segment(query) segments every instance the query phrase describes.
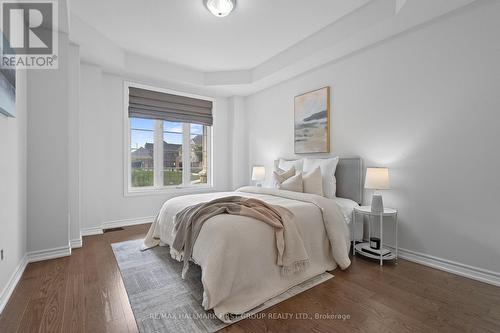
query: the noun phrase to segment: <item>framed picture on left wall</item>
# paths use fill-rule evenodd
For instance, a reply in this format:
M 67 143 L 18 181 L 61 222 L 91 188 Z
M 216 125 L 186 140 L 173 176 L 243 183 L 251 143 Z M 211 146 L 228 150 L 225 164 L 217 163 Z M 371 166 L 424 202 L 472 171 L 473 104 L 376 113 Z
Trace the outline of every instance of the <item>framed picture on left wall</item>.
M 16 113 L 15 100 L 15 75 L 16 77 L 15 69 L 11 68 L 0 68 L 0 113 L 8 117 L 15 117 Z

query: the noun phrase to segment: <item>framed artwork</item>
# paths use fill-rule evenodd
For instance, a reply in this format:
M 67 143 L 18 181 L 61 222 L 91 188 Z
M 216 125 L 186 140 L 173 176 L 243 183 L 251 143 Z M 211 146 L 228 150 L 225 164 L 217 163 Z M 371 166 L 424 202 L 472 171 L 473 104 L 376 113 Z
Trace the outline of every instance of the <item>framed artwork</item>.
M 305 93 L 294 98 L 294 150 L 296 154 L 311 153 L 330 153 L 330 132 L 329 128 L 330 120 L 330 87 L 325 87 L 317 90 Z
M 0 113 L 8 117 L 15 117 L 16 113 L 15 100 L 15 69 L 7 68 L 0 68 Z

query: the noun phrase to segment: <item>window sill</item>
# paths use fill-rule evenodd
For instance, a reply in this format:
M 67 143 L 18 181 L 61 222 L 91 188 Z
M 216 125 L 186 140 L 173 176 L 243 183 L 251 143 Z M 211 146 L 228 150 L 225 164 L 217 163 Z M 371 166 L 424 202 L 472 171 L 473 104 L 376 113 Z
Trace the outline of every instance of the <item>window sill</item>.
M 201 186 L 179 187 L 174 187 L 152 188 L 126 189 L 124 193 L 125 197 L 144 196 L 160 195 L 171 194 L 180 195 L 201 193 L 205 193 L 209 192 L 216 191 L 216 187 L 209 185 L 199 185 Z

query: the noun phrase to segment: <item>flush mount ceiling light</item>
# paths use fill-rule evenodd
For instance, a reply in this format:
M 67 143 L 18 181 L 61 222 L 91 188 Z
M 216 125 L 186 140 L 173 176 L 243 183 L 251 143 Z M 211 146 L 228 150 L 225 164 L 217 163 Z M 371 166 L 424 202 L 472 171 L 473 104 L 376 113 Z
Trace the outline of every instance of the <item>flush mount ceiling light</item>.
M 207 0 L 206 5 L 210 12 L 214 15 L 218 17 L 224 17 L 230 14 L 234 8 L 234 0 Z

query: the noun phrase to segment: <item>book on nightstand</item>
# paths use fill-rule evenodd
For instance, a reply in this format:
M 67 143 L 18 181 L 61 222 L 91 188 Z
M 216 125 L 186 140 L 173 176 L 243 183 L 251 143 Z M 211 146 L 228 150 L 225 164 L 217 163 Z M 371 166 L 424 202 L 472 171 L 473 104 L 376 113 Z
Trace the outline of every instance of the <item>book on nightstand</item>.
M 379 256 L 380 256 L 382 252 L 382 256 L 387 256 L 391 254 L 391 251 L 385 248 L 379 249 L 381 250 L 371 248 L 369 245 L 364 245 L 366 246 L 362 246 L 361 250 L 364 252 L 365 252 L 372 255 Z

